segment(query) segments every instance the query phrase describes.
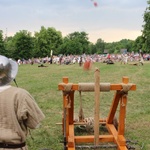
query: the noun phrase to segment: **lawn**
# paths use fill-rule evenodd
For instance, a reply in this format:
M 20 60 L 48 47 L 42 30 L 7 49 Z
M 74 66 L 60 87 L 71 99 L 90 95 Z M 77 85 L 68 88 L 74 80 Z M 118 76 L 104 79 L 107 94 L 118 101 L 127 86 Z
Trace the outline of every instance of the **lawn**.
M 137 142 L 136 146 L 142 147 L 143 150 L 150 150 L 150 134 L 149 136 L 150 114 L 150 62 L 145 62 L 143 66 L 125 65 L 121 65 L 120 63 L 116 63 L 113 65 L 108 65 L 104 63 L 94 63 L 91 70 L 85 72 L 78 64 L 68 65 L 44 64 L 48 67 L 38 67 L 38 64 L 31 65 L 29 64 L 19 66 L 19 71 L 16 79 L 18 86 L 25 89 L 31 93 L 44 113 L 46 117 L 39 128 L 31 131 L 31 133 L 28 137 L 27 142 L 29 150 L 40 150 L 46 148 L 52 150 L 63 150 L 63 143 L 62 126 L 56 124 L 61 122 L 62 118 L 62 91 L 58 91 L 58 84 L 62 82 L 62 77 L 68 77 L 70 83 L 90 82 L 94 82 L 94 75 L 95 67 L 100 68 L 100 82 L 113 83 L 122 83 L 122 77 L 125 76 L 129 77 L 129 82 L 136 84 L 137 88 L 136 91 L 130 91 L 128 95 L 128 101 L 127 108 L 126 121 L 125 138 L 131 141 Z M 114 95 L 114 91 L 103 93 L 100 94 L 100 116 L 107 117 L 108 112 Z M 94 93 L 89 93 L 85 92 L 87 93 L 82 93 L 82 97 L 84 113 L 85 117 L 93 117 L 94 101 Z M 75 118 L 78 117 L 79 105 L 80 98 L 78 92 L 75 92 Z M 15 86 L 14 82 L 11 84 Z

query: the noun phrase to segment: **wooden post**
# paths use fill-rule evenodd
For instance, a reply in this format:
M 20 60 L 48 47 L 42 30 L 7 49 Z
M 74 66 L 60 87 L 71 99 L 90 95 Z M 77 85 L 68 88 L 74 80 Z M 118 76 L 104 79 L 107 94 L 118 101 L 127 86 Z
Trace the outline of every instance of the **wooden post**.
M 68 110 L 66 106 L 67 106 L 68 102 L 67 100 L 67 96 L 66 95 L 65 96 L 63 92 L 63 116 L 62 121 L 63 125 L 62 123 L 63 127 L 63 131 L 64 139 L 64 150 L 67 150 L 67 143 L 69 132 L 69 127 L 68 129 L 69 123 L 68 114 Z M 66 77 L 64 77 L 63 80 L 64 83 L 68 83 L 68 78 Z
M 63 77 L 62 81 L 63 79 L 63 83 L 68 83 L 69 80 L 68 77 Z
M 69 125 L 74 123 L 74 91 L 71 91 L 70 94 L 70 102 L 69 115 Z
M 99 102 L 100 96 L 100 78 L 99 74 L 100 72 L 98 68 L 96 68 L 95 72 L 94 76 L 95 74 L 95 88 L 94 86 L 95 90 L 95 104 L 94 119 L 94 144 L 97 145 L 99 144 L 99 110 L 100 100 Z
M 120 102 L 120 107 L 119 120 L 118 135 L 123 135 L 124 137 L 125 129 L 125 123 L 126 113 L 127 99 L 127 95 L 125 94 L 126 95 L 122 95 Z M 123 77 L 122 79 L 122 83 L 127 84 L 128 84 L 129 80 L 129 78 L 127 77 Z

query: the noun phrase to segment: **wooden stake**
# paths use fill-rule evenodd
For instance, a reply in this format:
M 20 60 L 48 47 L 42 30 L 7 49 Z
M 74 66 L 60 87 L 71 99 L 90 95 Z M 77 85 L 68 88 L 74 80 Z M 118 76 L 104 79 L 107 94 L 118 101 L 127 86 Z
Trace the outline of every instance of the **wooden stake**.
M 95 145 L 99 145 L 99 108 L 100 100 L 99 102 L 100 96 L 100 78 L 99 74 L 100 72 L 98 68 L 96 68 L 95 72 L 94 76 L 95 74 L 95 88 L 94 86 L 95 92 L 95 104 L 94 119 L 94 143 Z

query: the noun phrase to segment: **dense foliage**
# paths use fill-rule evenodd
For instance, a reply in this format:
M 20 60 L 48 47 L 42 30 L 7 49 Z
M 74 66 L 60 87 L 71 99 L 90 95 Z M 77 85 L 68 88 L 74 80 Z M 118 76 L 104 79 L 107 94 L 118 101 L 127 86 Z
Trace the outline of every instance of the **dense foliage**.
M 143 26 L 143 40 L 145 43 L 145 47 L 144 47 L 146 52 L 150 52 L 150 0 L 147 1 L 148 5 L 148 6 L 145 11 L 144 16 L 144 20 L 145 24 Z
M 147 1 L 148 6 L 145 11 L 143 16 L 144 22 L 143 28 L 142 35 L 137 37 L 135 40 L 123 39 L 117 42 L 107 43 L 100 38 L 94 43 L 90 42 L 88 38 L 88 33 L 84 32 L 78 32 L 76 31 L 64 37 L 62 37 L 62 35 L 61 31 L 57 31 L 55 28 L 51 27 L 46 28 L 42 26 L 39 32 L 35 32 L 33 37 L 29 31 L 23 30 L 18 32 L 12 37 L 3 36 L 3 32 L 4 31 L 0 30 L 0 54 L 16 59 L 28 59 L 34 57 L 49 57 L 50 55 L 51 50 L 53 50 L 53 55 L 58 55 L 60 54 L 67 55 L 71 54 L 76 55 L 80 55 L 84 53 L 89 54 L 101 54 L 105 53 L 106 50 L 108 54 L 109 53 L 120 53 L 122 49 L 126 49 L 129 52 L 139 52 L 139 50 L 141 50 L 146 53 L 150 53 L 150 0 Z
M 0 30 L 0 54 L 5 54 L 4 42 L 3 37 L 3 32 L 4 31 Z

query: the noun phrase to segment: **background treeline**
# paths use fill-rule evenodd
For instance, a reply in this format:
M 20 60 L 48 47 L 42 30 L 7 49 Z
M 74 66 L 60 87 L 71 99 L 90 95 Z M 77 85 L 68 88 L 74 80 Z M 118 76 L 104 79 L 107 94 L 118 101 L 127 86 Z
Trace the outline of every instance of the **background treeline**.
M 43 57 L 50 56 L 50 51 L 53 50 L 53 55 L 57 55 L 61 54 L 68 55 L 70 54 L 75 55 L 79 55 L 84 53 L 89 54 L 101 54 L 105 52 L 103 51 L 107 49 L 108 53 L 120 53 L 121 48 L 122 49 L 127 49 L 128 52 L 139 52 L 140 48 L 143 52 L 147 53 L 150 53 L 150 0 L 147 1 L 148 6 L 145 11 L 143 17 L 144 23 L 142 33 L 142 35 L 137 37 L 135 40 L 123 39 L 117 42 L 107 43 L 103 40 L 101 38 L 97 39 L 97 42 L 93 44 L 93 43 L 89 41 L 88 37 L 88 33 L 84 32 L 78 32 L 78 31 L 71 33 L 63 38 L 61 31 L 57 31 L 54 27 L 50 27 L 46 28 L 43 25 L 38 33 L 36 31 L 32 37 L 32 33 L 26 30 L 22 30 L 16 33 L 14 36 L 10 37 L 4 36 L 2 30 L 0 30 L 0 54 L 16 59 L 28 59 L 34 57 Z

